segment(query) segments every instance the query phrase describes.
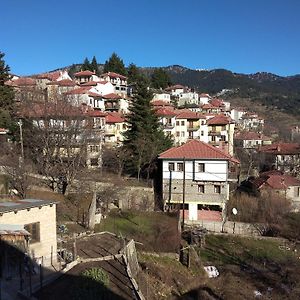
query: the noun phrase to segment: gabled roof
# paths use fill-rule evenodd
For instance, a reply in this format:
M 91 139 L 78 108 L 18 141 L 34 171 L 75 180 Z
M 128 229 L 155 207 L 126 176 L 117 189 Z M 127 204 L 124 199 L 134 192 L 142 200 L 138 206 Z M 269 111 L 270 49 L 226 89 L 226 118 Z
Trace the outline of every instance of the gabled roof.
M 60 71 L 53 71 L 55 72 L 44 73 L 36 75 L 33 75 L 33 77 L 35 77 L 39 79 L 47 79 L 51 81 L 57 81 L 57 80 L 62 74 L 62 72 Z
M 156 115 L 161 116 L 168 116 L 172 117 L 176 116 L 176 115 L 175 111 L 170 108 L 166 107 L 161 107 L 163 108 L 159 108 L 156 112 L 155 111 Z
M 300 186 L 300 180 L 292 176 L 285 174 L 276 174 L 268 173 L 268 174 L 262 173 L 259 178 L 254 179 L 252 182 L 256 187 L 260 189 L 260 188 L 269 187 L 276 190 L 286 190 L 288 187 L 293 186 Z
M 76 95 L 87 94 L 91 93 L 88 91 L 92 88 L 88 86 L 86 87 L 80 87 L 73 90 L 69 91 L 64 94 L 68 95 Z
M 113 72 L 106 72 L 108 73 L 104 73 L 99 76 L 102 78 L 108 76 L 111 78 L 119 78 L 125 80 L 127 79 L 127 77 L 117 73 Z
M 198 113 L 188 110 L 185 110 L 183 111 L 178 114 L 177 114 L 176 118 L 179 119 L 193 119 L 198 120 L 200 117 Z
M 21 86 L 35 86 L 36 84 L 36 83 L 35 79 L 28 77 L 21 77 L 19 78 L 14 80 L 10 80 L 4 83 L 7 85 L 16 87 Z
M 96 74 L 95 73 L 95 72 L 90 71 L 88 70 L 84 70 L 86 71 L 82 71 L 74 73 L 74 76 L 77 77 L 88 77 Z
M 52 81 L 47 83 L 47 85 L 51 85 L 66 86 L 74 86 L 78 85 L 73 81 L 68 79 L 63 79 L 65 80 L 56 81 Z
M 216 107 L 224 107 L 225 105 L 223 101 L 224 100 L 213 98 L 215 99 L 211 99 L 210 101 L 210 105 L 211 104 Z
M 169 102 L 161 100 L 152 100 L 151 103 L 151 105 L 156 106 L 170 106 L 168 107 L 174 106 Z
M 241 133 L 237 133 L 234 137 L 234 139 L 239 140 L 256 140 L 267 141 L 271 141 L 272 139 L 262 134 L 255 132 L 239 132 Z
M 207 123 L 209 125 L 221 125 L 230 124 L 234 123 L 234 120 L 230 118 L 232 117 L 230 117 L 225 115 L 218 115 L 208 120 Z
M 87 110 L 87 115 L 91 117 L 106 117 L 107 115 L 106 113 L 99 110 L 89 110 L 88 112 Z
M 194 159 L 210 159 L 223 160 L 227 160 L 231 161 L 235 163 L 239 163 L 239 161 L 231 156 L 225 153 L 219 149 L 208 144 L 197 140 L 191 140 L 186 143 L 180 146 L 171 148 L 167 150 L 159 155 L 159 159 L 182 159 L 184 158 L 189 160 Z
M 300 154 L 300 144 L 296 143 L 275 143 L 275 144 L 263 146 L 259 149 L 260 152 L 278 155 L 287 155 Z
M 115 112 L 107 112 L 106 119 L 106 123 L 121 123 L 125 121 L 125 120 L 119 113 Z
M 113 99 L 118 100 L 116 99 L 121 99 L 122 97 L 114 93 L 110 93 L 110 94 L 103 95 L 102 97 L 105 99 Z

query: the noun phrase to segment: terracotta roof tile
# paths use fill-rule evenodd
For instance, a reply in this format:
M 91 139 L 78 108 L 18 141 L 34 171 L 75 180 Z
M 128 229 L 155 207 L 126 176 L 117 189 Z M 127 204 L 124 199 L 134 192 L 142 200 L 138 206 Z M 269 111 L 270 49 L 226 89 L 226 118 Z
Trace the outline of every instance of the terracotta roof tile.
M 296 143 L 274 143 L 276 144 L 268 145 L 260 147 L 259 151 L 264 153 L 268 153 L 278 155 L 287 155 L 300 154 L 300 144 Z
M 187 110 L 189 111 L 185 111 L 178 113 L 180 114 L 177 114 L 176 118 L 179 119 L 196 119 L 196 120 L 200 118 L 198 113 L 191 111 Z
M 219 125 L 230 124 L 234 123 L 234 120 L 231 119 L 231 117 L 223 115 L 218 115 L 214 117 L 209 119 L 207 123 L 209 125 Z
M 83 71 L 82 71 L 74 73 L 74 76 L 77 77 L 88 77 L 94 75 L 95 75 L 95 73 L 91 71 L 87 70 Z
M 35 79 L 28 77 L 20 77 L 20 78 L 13 80 L 7 81 L 5 84 L 7 85 L 16 87 L 21 86 L 35 86 L 36 84 L 36 83 Z
M 160 108 L 156 111 L 156 115 L 161 116 L 176 116 L 176 115 L 175 111 L 167 107 L 162 107 L 164 108 Z
M 260 174 L 262 175 L 251 182 L 258 188 L 270 187 L 271 188 L 277 190 L 286 190 L 288 187 L 293 186 L 300 186 L 300 180 L 292 176 L 285 174 L 270 174 L 270 173 L 266 175 Z
M 106 123 L 121 123 L 125 121 L 125 120 L 119 113 L 115 112 L 107 112 L 106 119 Z
M 237 133 L 234 137 L 234 139 L 239 140 L 258 140 L 267 141 L 271 141 L 271 138 L 268 137 L 262 134 L 255 132 L 239 132 L 241 133 Z
M 119 78 L 123 80 L 126 80 L 127 78 L 127 77 L 117 73 L 113 72 L 106 72 L 108 73 L 101 74 L 100 77 L 102 78 L 108 76 L 112 78 Z
M 122 97 L 114 93 L 110 93 L 110 94 L 103 95 L 102 97 L 105 99 L 113 99 L 118 100 L 116 99 L 121 99 Z
M 65 80 L 56 81 L 52 81 L 47 83 L 47 85 L 51 85 L 66 86 L 74 86 L 78 85 L 73 81 L 68 79 L 63 79 Z
M 214 159 L 229 160 L 236 163 L 239 163 L 239 161 L 231 156 L 225 153 L 219 149 L 208 144 L 197 140 L 191 140 L 186 143 L 180 146 L 171 148 L 160 154 L 159 157 L 161 159 L 184 159 L 182 158 L 191 159 Z

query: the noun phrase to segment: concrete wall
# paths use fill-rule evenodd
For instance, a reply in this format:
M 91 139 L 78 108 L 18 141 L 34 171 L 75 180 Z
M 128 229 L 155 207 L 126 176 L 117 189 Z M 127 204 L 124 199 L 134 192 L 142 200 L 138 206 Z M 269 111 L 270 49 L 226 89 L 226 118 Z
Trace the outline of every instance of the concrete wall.
M 11 224 L 24 225 L 37 222 L 40 222 L 40 241 L 30 245 L 30 256 L 37 258 L 43 257 L 43 261 L 46 266 L 51 264 L 51 247 L 53 251 L 53 261 L 56 262 L 57 254 L 56 223 L 56 206 L 55 204 L 51 207 L 50 205 L 42 206 L 41 208 L 37 207 L 16 211 L 18 212 L 10 212 L 4 213 L 0 218 L 0 224 Z

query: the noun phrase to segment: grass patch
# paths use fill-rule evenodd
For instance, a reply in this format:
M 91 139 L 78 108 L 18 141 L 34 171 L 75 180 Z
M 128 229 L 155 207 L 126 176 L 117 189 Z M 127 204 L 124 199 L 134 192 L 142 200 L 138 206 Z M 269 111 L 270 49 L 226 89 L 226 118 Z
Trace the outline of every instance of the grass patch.
M 179 247 L 180 237 L 178 231 L 178 222 L 176 216 L 160 212 L 122 211 L 112 210 L 106 219 L 102 220 L 100 224 L 95 227 L 95 232 L 107 231 L 132 239 L 143 244 L 141 247 L 142 250 L 163 252 L 176 252 Z
M 200 257 L 204 262 L 215 263 L 220 265 L 224 264 L 235 264 L 239 265 L 243 263 L 253 263 L 270 262 L 281 263 L 292 260 L 296 261 L 296 257 L 294 251 L 282 250 L 279 247 L 284 245 L 280 240 L 268 239 L 258 239 L 227 236 L 210 235 L 206 237 L 206 244 L 204 249 L 199 249 Z

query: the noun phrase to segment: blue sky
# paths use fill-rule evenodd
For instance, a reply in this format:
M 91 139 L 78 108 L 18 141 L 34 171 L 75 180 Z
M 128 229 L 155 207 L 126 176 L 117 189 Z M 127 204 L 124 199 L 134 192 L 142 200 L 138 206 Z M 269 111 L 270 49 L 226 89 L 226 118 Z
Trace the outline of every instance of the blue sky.
M 283 75 L 300 74 L 300 0 L 294 0 L 163 0 L 105 0 L 59 0 L 10 0 L 1 2 L 0 11 L 1 28 L 0 33 L 0 50 L 6 54 L 5 59 L 13 73 L 23 75 L 42 72 L 76 63 L 82 63 L 85 57 L 91 59 L 94 54 L 99 63 L 103 63 L 113 52 L 117 53 L 127 65 L 132 62 L 139 66 L 164 66 L 177 64 L 192 68 L 202 69 L 225 68 L 235 72 L 250 73 L 265 71 Z

